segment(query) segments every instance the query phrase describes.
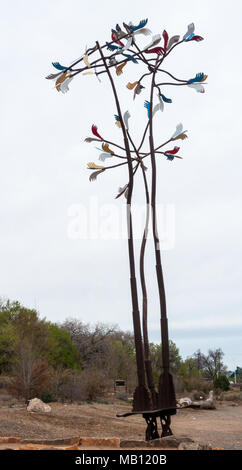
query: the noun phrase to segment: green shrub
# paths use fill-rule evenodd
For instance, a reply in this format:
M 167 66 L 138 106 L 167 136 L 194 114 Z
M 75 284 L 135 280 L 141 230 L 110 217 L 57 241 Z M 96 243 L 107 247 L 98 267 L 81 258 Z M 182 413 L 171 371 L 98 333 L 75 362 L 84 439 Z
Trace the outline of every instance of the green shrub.
M 214 388 L 216 389 L 220 389 L 224 391 L 228 391 L 230 387 L 230 385 L 229 381 L 225 375 L 221 375 L 215 379 L 214 382 Z
M 54 397 L 53 393 L 47 390 L 43 390 L 41 394 L 41 399 L 44 403 L 48 403 L 56 401 L 55 397 Z

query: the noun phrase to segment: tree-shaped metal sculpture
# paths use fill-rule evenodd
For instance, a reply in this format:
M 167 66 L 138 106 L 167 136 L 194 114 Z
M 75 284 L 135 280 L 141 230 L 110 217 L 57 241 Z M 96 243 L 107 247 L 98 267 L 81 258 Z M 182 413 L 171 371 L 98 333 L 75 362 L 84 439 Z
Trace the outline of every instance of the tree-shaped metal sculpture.
M 163 61 L 178 45 L 195 41 L 202 41 L 202 37 L 195 34 L 195 28 L 193 23 L 189 25 L 187 31 L 182 38 L 178 35 L 169 37 L 165 29 L 162 34 L 153 35 L 151 41 L 141 49 L 136 42 L 140 35 L 148 36 L 153 33 L 146 27 L 148 20 L 141 20 L 137 25 L 123 23 L 124 31 L 117 25 L 111 32 L 112 41 L 100 46 L 98 40 L 93 47 L 86 50 L 83 56 L 67 67 L 57 62 L 52 63 L 58 72 L 45 77 L 55 81 L 55 86 L 58 92 L 66 93 L 69 89 L 69 83 L 79 74 L 95 74 L 99 81 L 102 74 L 106 74 L 109 79 L 116 106 L 115 122 L 122 132 L 123 138 L 123 145 L 111 141 L 101 136 L 96 125 L 92 125 L 92 133 L 95 137 L 87 137 L 84 141 L 89 142 L 97 141 L 102 144 L 101 153 L 99 158 L 102 162 L 116 158 L 121 159 L 122 162 L 104 166 L 93 163 L 88 163 L 88 169 L 95 170 L 88 178 L 93 181 L 104 172 L 127 165 L 128 169 L 128 182 L 120 189 L 116 198 L 125 195 L 127 204 L 128 248 L 130 271 L 130 281 L 138 383 L 133 396 L 133 411 L 122 416 L 139 413 L 143 415 L 147 423 L 146 436 L 147 440 L 159 437 L 157 418 L 161 420 L 162 432 L 161 437 L 172 434 L 170 426 L 171 415 L 176 413 L 176 400 L 172 376 L 169 371 L 169 346 L 165 291 L 162 268 L 159 237 L 157 229 L 156 198 L 156 155 L 163 155 L 170 161 L 183 158 L 178 155 L 180 148 L 176 146 L 170 149 L 163 150 L 168 144 L 178 140 L 186 139 L 187 135 L 183 128 L 182 124 L 178 124 L 174 133 L 170 138 L 158 146 L 154 145 L 153 124 L 153 118 L 158 111 L 163 111 L 166 103 L 173 102 L 162 93 L 161 88 L 168 85 L 189 87 L 200 93 L 205 93 L 203 83 L 207 77 L 204 73 L 197 73 L 195 77 L 187 80 L 177 78 L 167 71 L 161 68 Z M 158 391 L 155 387 L 150 358 L 147 319 L 147 292 L 144 265 L 144 261 L 150 214 L 152 219 L 152 227 L 160 308 L 161 335 L 162 349 L 162 364 L 163 370 L 160 377 Z M 140 144 L 136 145 L 130 134 L 129 127 L 130 114 L 128 110 L 123 113 L 112 73 L 114 70 L 116 76 L 120 76 L 128 64 L 136 66 L 140 63 L 145 67 L 145 71 L 134 83 L 128 83 L 127 88 L 133 91 L 133 100 L 144 90 L 143 82 L 147 76 L 150 80 L 150 92 L 144 105 L 147 110 L 148 118 Z M 140 253 L 139 267 L 142 292 L 142 316 L 143 336 L 141 330 L 134 250 L 131 206 L 134 183 L 134 178 L 139 168 L 141 169 L 144 185 L 146 205 L 146 217 Z M 144 164 L 149 156 L 151 161 L 151 190 L 149 190 L 146 174 L 147 168 Z M 169 77 L 172 81 L 157 83 L 157 78 L 161 73 Z M 149 131 L 149 152 L 141 151 Z M 157 91 L 157 101 L 155 104 L 154 91 Z M 90 61 L 94 53 L 97 57 Z M 162 41 L 162 47 L 157 45 Z

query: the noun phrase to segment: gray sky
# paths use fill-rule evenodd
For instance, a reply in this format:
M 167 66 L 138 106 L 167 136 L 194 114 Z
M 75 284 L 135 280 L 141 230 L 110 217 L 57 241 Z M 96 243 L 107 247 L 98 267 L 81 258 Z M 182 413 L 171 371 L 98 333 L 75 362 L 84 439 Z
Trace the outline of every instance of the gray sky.
M 122 21 L 138 23 L 143 18 L 149 18 L 148 26 L 154 34 L 167 30 L 170 36 L 176 34 L 185 35 L 188 23 L 195 22 L 196 33 L 206 38 L 203 42 L 183 44 L 164 62 L 164 67 L 179 78 L 188 79 L 200 71 L 208 75 L 205 95 L 185 87 L 163 87 L 164 94 L 174 100 L 155 120 L 155 132 L 158 145 L 170 137 L 180 121 L 188 131 L 189 139 L 178 143 L 183 160 L 168 162 L 164 157 L 157 160 L 158 176 L 157 199 L 159 204 L 171 204 L 175 211 L 175 246 L 163 253 L 163 258 L 171 339 L 175 341 L 183 357 L 190 355 L 199 348 L 204 352 L 209 348 L 221 347 L 225 353 L 225 362 L 231 370 L 242 363 L 241 338 L 241 173 L 242 165 L 239 147 L 241 104 L 240 78 L 241 74 L 241 2 L 234 0 L 230 9 L 227 2 L 205 0 L 200 3 L 188 0 L 163 3 L 158 1 L 140 2 L 123 0 L 119 6 L 110 1 L 48 1 L 36 2 L 16 0 L 2 3 L 0 24 L 1 44 L 1 181 L 1 240 L 0 255 L 1 297 L 20 300 L 24 305 L 37 308 L 42 316 L 52 321 L 62 321 L 67 317 L 75 317 L 87 322 L 99 321 L 119 324 L 122 329 L 132 329 L 131 305 L 128 276 L 127 241 L 119 237 L 113 240 L 93 239 L 74 239 L 67 235 L 76 205 L 88 206 L 95 197 L 99 208 L 111 203 L 121 211 L 124 199 L 114 200 L 118 187 L 127 183 L 127 168 L 104 173 L 95 183 L 90 183 L 86 164 L 89 160 L 100 164 L 95 144 L 85 144 L 84 138 L 91 135 L 90 128 L 94 122 L 101 133 L 122 144 L 121 132 L 114 124 L 113 116 L 116 111 L 108 82 L 105 77 L 100 84 L 95 77 L 79 75 L 70 85 L 70 91 L 64 95 L 56 92 L 52 82 L 45 80 L 45 76 L 54 71 L 51 61 L 68 64 L 80 55 L 98 39 L 102 43 L 110 39 L 110 29 Z M 130 123 L 134 138 L 138 143 L 147 119 L 143 103 L 149 97 L 147 88 L 133 103 L 132 94 L 125 86 L 127 82 L 137 80 L 142 73 L 140 66 L 129 64 L 121 77 L 116 78 L 124 110 L 129 109 L 132 116 Z M 152 245 L 150 240 L 146 260 L 149 294 L 150 340 L 159 341 L 159 311 Z M 142 183 L 138 176 L 133 200 L 140 204 L 143 200 Z M 95 214 L 88 211 L 89 222 L 95 223 Z M 150 37 L 140 40 L 149 42 Z

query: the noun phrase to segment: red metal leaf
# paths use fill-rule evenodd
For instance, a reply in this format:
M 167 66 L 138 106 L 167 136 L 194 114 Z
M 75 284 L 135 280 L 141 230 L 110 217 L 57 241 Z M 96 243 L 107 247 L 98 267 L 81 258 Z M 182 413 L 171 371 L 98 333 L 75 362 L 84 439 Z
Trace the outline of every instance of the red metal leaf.
M 169 37 L 167 31 L 165 30 L 163 31 L 164 45 L 164 49 L 166 52 Z
M 92 131 L 93 135 L 94 135 L 102 140 L 104 140 L 97 131 L 97 126 L 96 125 L 92 125 Z
M 146 53 L 155 53 L 159 55 L 164 54 L 165 52 L 164 48 L 160 47 L 156 47 L 148 50 L 143 51 Z
M 181 148 L 176 146 L 171 150 L 165 151 L 166 154 L 175 155 L 180 149 Z
M 190 39 L 186 40 L 186 42 L 194 41 L 194 40 L 198 42 L 198 41 L 202 41 L 204 38 L 200 36 L 197 35 L 196 37 L 196 35 L 194 36 Z

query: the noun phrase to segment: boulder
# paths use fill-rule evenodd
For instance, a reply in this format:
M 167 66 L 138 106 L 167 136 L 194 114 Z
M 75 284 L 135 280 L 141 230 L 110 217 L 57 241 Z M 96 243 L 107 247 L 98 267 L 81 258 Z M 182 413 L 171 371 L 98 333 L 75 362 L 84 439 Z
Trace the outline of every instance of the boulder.
M 30 412 L 51 412 L 51 407 L 43 402 L 43 401 L 37 398 L 35 398 L 30 400 L 28 405 L 27 407 L 27 411 Z
M 184 398 L 179 399 L 178 404 L 181 407 L 186 407 L 191 405 L 192 404 L 192 400 L 188 397 L 184 397 Z

